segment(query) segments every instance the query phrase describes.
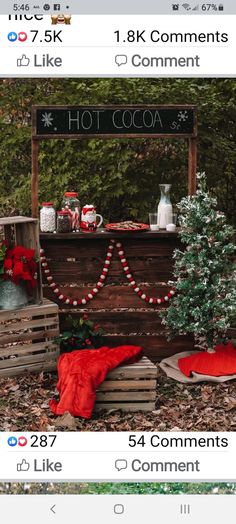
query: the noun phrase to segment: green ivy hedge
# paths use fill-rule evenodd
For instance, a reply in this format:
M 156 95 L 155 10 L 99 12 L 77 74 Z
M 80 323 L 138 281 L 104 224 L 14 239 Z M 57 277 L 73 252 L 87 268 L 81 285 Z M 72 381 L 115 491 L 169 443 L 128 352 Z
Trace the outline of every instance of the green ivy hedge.
M 30 213 L 31 131 L 31 105 L 36 104 L 142 104 L 179 104 L 188 103 L 197 105 L 199 133 L 198 146 L 198 169 L 207 171 L 208 183 L 218 199 L 220 208 L 226 212 L 230 221 L 234 221 L 234 196 L 236 192 L 236 106 L 235 102 L 236 82 L 232 79 L 56 79 L 5 79 L 0 81 L 0 214 L 5 215 L 11 212 Z M 129 217 L 146 221 L 150 210 L 155 210 L 159 197 L 159 183 L 166 181 L 173 184 L 172 191 L 172 200 L 174 204 L 187 192 L 187 143 L 183 140 L 158 140 L 152 139 L 102 140 L 94 140 L 62 141 L 55 140 L 41 142 L 39 159 L 40 171 L 40 202 L 52 198 L 59 207 L 64 190 L 78 190 L 82 203 L 96 203 L 98 211 L 102 213 L 106 220 L 124 219 Z

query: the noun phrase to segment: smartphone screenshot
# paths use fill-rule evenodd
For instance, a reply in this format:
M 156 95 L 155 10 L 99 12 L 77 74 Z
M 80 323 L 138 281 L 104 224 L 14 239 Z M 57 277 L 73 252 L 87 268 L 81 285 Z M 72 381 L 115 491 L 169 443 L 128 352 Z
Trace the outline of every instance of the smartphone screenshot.
M 186 3 L 159 0 L 110 2 L 106 1 L 16 2 L 8 0 L 0 8 L 1 31 L 0 38 L 0 504 L 4 522 L 63 523 L 67 517 L 90 524 L 98 517 L 106 524 L 142 522 L 148 517 L 164 524 L 207 521 L 234 523 L 236 504 L 235 454 L 236 450 L 236 263 L 235 225 L 236 163 L 236 40 L 235 31 L 236 9 L 234 1 L 207 3 L 190 0 Z

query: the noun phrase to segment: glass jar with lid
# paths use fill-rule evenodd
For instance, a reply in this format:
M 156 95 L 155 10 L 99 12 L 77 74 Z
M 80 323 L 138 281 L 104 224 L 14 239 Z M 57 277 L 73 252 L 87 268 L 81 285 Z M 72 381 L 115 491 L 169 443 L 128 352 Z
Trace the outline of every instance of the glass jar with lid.
M 57 232 L 60 233 L 69 233 L 71 230 L 71 221 L 70 216 L 68 212 L 68 210 L 57 211 Z
M 66 209 L 69 209 L 74 212 L 77 211 L 79 214 L 80 212 L 80 207 L 81 209 L 80 202 L 80 201 L 78 197 L 78 193 L 76 192 L 65 192 L 64 195 L 62 203 L 62 207 Z
M 74 231 L 78 231 L 79 229 L 80 218 L 81 208 L 80 201 L 78 197 L 78 193 L 76 192 L 66 192 L 63 198 L 62 207 L 64 210 L 68 210 L 71 218 L 71 222 L 72 230 Z
M 41 232 L 52 233 L 55 231 L 56 227 L 56 213 L 53 202 L 45 202 L 40 206 L 42 206 L 40 212 L 40 228 Z

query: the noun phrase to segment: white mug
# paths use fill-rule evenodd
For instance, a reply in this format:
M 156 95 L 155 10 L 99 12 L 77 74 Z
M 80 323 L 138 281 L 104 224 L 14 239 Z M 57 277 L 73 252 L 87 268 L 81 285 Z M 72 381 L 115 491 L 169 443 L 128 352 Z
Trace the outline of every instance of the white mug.
M 100 227 L 103 222 L 103 218 L 101 215 L 96 213 L 96 207 L 93 205 L 84 205 L 82 209 L 81 215 L 80 228 L 85 231 L 96 231 L 96 229 Z M 99 223 L 97 223 L 97 218 L 100 218 Z

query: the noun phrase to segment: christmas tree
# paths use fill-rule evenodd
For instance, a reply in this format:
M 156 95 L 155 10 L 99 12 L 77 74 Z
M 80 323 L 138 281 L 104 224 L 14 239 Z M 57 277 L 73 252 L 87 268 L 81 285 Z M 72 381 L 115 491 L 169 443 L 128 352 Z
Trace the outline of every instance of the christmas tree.
M 206 188 L 206 176 L 204 172 L 197 175 L 198 185 L 196 195 L 183 198 L 178 205 L 180 213 L 179 221 L 182 229 L 180 233 L 181 240 L 185 245 L 185 250 L 176 249 L 174 253 L 175 266 L 174 271 L 176 294 L 167 309 L 161 313 L 163 323 L 166 327 L 168 340 L 179 334 L 194 334 L 196 346 L 212 352 L 214 346 L 220 340 L 226 340 L 226 333 L 232 319 L 236 314 L 236 271 L 235 258 L 236 248 L 233 242 L 234 229 L 227 224 L 225 215 L 216 209 L 217 203 L 216 199 L 211 197 Z

